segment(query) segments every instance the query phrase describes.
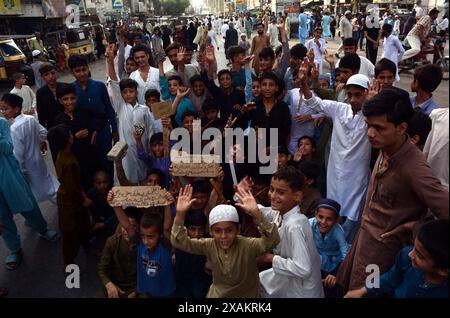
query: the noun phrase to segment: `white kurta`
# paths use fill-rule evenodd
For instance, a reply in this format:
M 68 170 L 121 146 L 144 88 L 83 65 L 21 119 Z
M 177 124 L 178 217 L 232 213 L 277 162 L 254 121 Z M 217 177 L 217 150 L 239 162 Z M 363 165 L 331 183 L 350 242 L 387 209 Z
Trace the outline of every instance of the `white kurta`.
M 298 206 L 296 206 L 281 217 L 279 212 L 259 205 L 259 208 L 266 219 L 279 225 L 280 243 L 273 249 L 274 255 L 271 269 L 260 272 L 260 282 L 262 286 L 262 296 L 273 298 L 323 298 L 324 294 L 322 285 L 320 257 L 315 244 L 311 227 L 308 220 L 305 215 L 301 214 Z
M 57 178 L 47 170 L 47 166 L 40 152 L 40 144 L 46 140 L 47 136 L 47 130 L 32 116 L 22 114 L 13 119 L 11 126 L 11 136 L 14 147 L 14 153 L 27 180 L 38 203 L 49 200 L 56 204 L 56 195 L 59 185 Z
M 389 37 L 385 38 L 383 46 L 383 51 L 382 58 L 386 58 L 394 62 L 397 67 L 396 81 L 397 81 L 401 80 L 398 74 L 398 63 L 401 59 L 405 51 L 400 41 L 397 36 L 391 34 Z
M 375 68 L 374 66 L 366 57 L 359 55 L 360 59 L 360 68 L 358 74 L 362 74 L 366 76 L 370 79 L 371 79 L 374 77 L 375 73 Z M 338 68 L 340 60 L 339 59 L 336 63 L 335 69 L 336 68 Z
M 312 48 L 314 52 L 314 63 L 316 66 L 319 65 L 319 73 L 323 75 L 323 56 L 325 52 L 326 47 L 326 43 L 325 39 L 321 38 L 319 38 L 319 42 L 320 46 L 316 44 L 314 39 L 307 40 L 306 47 L 308 51 Z
M 144 105 L 145 105 L 145 92 L 149 89 L 155 89 L 159 91 L 160 91 L 159 72 L 158 68 L 150 67 L 149 72 L 147 76 L 147 80 L 145 82 L 142 78 L 138 69 L 130 74 L 130 79 L 131 79 L 135 80 L 138 84 L 138 103 Z
M 327 197 L 340 203 L 341 207 L 340 215 L 345 216 L 352 221 L 358 221 L 364 203 L 370 175 L 370 165 L 371 147 L 367 135 L 367 127 L 361 110 L 354 116 L 351 105 L 334 101 L 324 100 L 314 96 L 310 99 L 305 101 L 305 105 L 317 111 L 322 111 L 326 116 L 330 117 L 333 123 L 333 128 L 331 140 L 331 149 L 327 169 Z
M 449 107 L 444 108 L 439 108 L 432 111 L 430 115 L 432 122 L 432 128 L 425 143 L 423 151 L 426 158 L 434 174 L 441 182 L 444 187 L 448 190 L 449 188 L 449 118 Z
M 28 86 L 27 85 L 23 85 L 20 89 L 15 87 L 9 92 L 11 93 L 20 96 L 23 100 L 22 108 L 22 112 L 29 112 L 32 108 L 36 108 L 36 96 L 32 89 Z
M 279 31 L 277 25 L 275 25 L 271 23 L 268 28 L 268 33 L 270 40 L 270 44 L 274 49 L 280 45 L 282 45 L 281 44 L 278 39 Z
M 145 129 L 142 138 L 142 143 L 146 151 L 148 151 L 149 140 L 153 133 L 153 118 L 148 107 L 144 105 L 136 104 L 134 107 L 124 101 L 120 93 L 119 83 L 115 81 L 110 81 L 114 98 L 117 102 L 117 114 L 119 122 L 118 129 L 120 141 L 127 143 L 128 147 L 127 153 L 122 162 L 127 179 L 133 183 L 138 184 L 143 184 L 147 175 L 147 164 L 138 158 L 136 143 L 132 133 L 134 130 L 134 125 L 139 124 L 143 125 Z
M 289 106 L 292 122 L 290 137 L 290 141 L 288 146 L 288 150 L 293 154 L 297 151 L 298 147 L 298 141 L 300 137 L 306 136 L 313 137 L 314 135 L 314 122 L 313 120 L 300 124 L 294 120 L 295 117 L 301 115 L 306 115 L 310 114 L 314 119 L 325 115 L 305 106 L 303 102 L 303 97 L 300 93 L 300 88 L 295 88 L 290 90 L 287 102 Z

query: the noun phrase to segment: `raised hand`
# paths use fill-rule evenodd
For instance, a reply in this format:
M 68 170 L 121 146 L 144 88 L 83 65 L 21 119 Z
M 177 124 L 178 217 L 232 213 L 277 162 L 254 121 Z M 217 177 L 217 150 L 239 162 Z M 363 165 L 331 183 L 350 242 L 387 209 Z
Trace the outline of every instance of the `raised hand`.
M 116 44 L 109 44 L 107 48 L 105 54 L 106 59 L 108 63 L 114 63 L 114 53 L 116 49 Z
M 242 65 L 246 64 L 250 64 L 250 62 L 254 59 L 254 55 L 250 55 L 252 56 L 247 56 L 244 58 L 243 59 L 241 62 Z
M 313 62 L 315 57 L 314 51 L 312 48 L 308 51 L 307 56 L 310 62 Z
M 179 87 L 177 91 L 177 97 L 182 98 L 186 97 L 189 94 L 190 88 L 183 87 Z
M 224 128 L 229 128 L 233 127 L 234 124 L 237 118 L 237 117 L 233 119 L 233 117 L 231 114 L 228 119 Z
M 166 191 L 164 194 L 164 196 L 166 200 L 167 204 L 165 205 L 172 205 L 175 201 L 174 197 L 173 196 L 170 192 Z
M 381 88 L 380 84 L 377 80 L 373 80 L 373 82 L 369 85 L 368 92 L 368 99 L 370 99 L 377 95 L 380 92 Z
M 180 47 L 177 54 L 177 60 L 178 64 L 184 64 L 184 60 L 186 52 L 186 49 L 184 47 Z
M 301 148 L 298 148 L 294 155 L 294 159 L 293 160 L 297 162 L 301 161 L 304 151 L 304 147 L 299 147 Z
M 195 201 L 196 201 L 196 199 L 192 199 L 192 194 L 193 190 L 191 185 L 187 185 L 186 187 L 180 189 L 178 197 L 177 204 L 176 208 L 177 214 L 180 213 L 184 215 L 190 208 Z
M 214 63 L 215 60 L 214 49 L 207 48 L 205 51 L 205 56 L 208 63 L 210 64 Z
M 256 200 L 253 196 L 250 190 L 244 190 L 244 188 L 239 186 L 238 185 L 236 189 L 237 191 L 235 195 L 236 195 L 240 202 L 235 205 L 241 208 L 245 211 L 245 212 L 253 217 L 255 222 L 258 223 L 261 217 L 261 213 L 258 208 Z
M 331 65 L 335 65 L 336 62 L 333 53 L 329 52 L 326 49 L 325 52 L 325 61 L 326 61 Z
M 313 66 L 311 68 L 311 78 L 312 80 L 316 80 L 316 79 L 318 80 L 320 72 L 319 73 L 319 69 L 314 63 Z

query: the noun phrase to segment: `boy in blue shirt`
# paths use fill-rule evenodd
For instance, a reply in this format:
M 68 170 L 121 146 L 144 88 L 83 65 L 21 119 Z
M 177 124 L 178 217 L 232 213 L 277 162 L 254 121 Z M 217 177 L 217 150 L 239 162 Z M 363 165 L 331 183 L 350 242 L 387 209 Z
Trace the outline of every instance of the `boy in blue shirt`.
M 73 83 L 76 89 L 77 97 L 76 109 L 84 109 L 90 113 L 90 131 L 97 131 L 97 135 L 94 141 L 100 153 L 100 162 L 102 167 L 108 174 L 111 185 L 113 180 L 113 162 L 107 159 L 107 153 L 112 149 L 112 141 L 117 142 L 119 138 L 115 115 L 105 84 L 99 81 L 92 80 L 89 75 L 90 73 L 87 61 L 82 57 L 78 55 L 72 55 L 68 61 L 68 65 L 71 72 L 75 79 Z
M 411 102 L 414 109 L 418 109 L 428 115 L 435 109 L 440 107 L 432 100 L 432 94 L 439 85 L 442 79 L 443 74 L 441 68 L 437 65 L 432 64 L 428 64 L 416 68 L 414 71 L 414 77 L 411 83 L 411 91 L 416 92 L 416 96 L 411 97 Z
M 449 224 L 448 220 L 434 220 L 422 225 L 414 242 L 414 246 L 408 246 L 401 250 L 397 255 L 394 266 L 380 277 L 379 288 L 370 288 L 364 287 L 354 290 L 348 292 L 344 297 L 349 298 L 359 298 L 368 295 L 374 296 L 383 293 L 392 293 L 394 298 L 448 298 L 449 249 L 448 234 L 449 236 Z

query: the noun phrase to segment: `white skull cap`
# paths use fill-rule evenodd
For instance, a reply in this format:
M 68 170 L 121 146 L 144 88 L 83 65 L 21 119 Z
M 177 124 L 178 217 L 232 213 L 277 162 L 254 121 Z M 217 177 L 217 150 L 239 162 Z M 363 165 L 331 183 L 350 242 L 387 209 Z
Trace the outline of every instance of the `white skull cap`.
M 209 215 L 209 226 L 211 226 L 219 222 L 228 222 L 226 221 L 232 222 L 239 223 L 239 217 L 236 208 L 230 205 L 221 204 L 214 207 L 211 211 Z

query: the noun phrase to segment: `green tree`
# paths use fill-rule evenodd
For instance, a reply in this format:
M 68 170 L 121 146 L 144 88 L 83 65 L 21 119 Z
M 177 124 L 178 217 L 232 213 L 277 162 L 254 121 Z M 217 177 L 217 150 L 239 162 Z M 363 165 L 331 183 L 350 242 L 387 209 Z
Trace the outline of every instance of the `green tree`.
M 165 14 L 172 15 L 181 15 L 189 5 L 189 0 L 165 0 L 161 1 L 162 10 Z

